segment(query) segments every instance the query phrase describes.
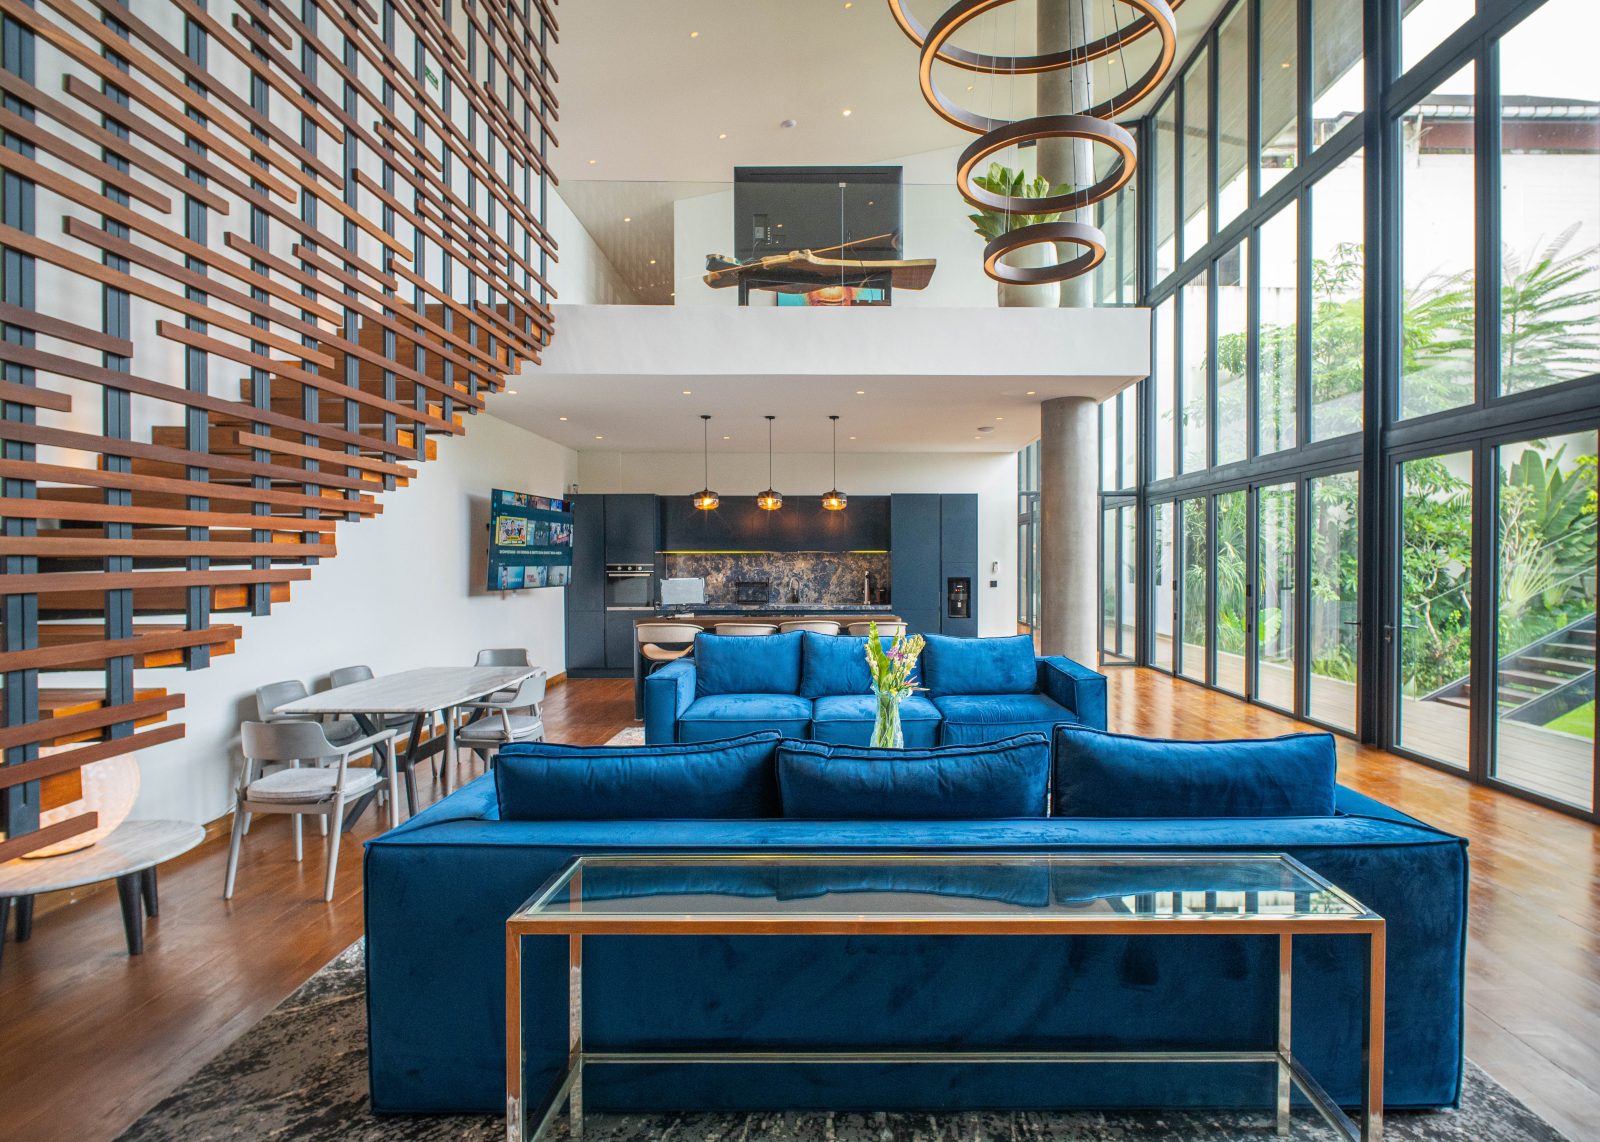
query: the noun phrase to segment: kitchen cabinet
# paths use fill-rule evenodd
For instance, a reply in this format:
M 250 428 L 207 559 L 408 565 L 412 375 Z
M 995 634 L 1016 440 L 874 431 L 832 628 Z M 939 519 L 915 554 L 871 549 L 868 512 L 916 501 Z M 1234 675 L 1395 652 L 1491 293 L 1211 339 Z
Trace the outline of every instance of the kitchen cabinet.
M 652 494 L 612 494 L 604 496 L 605 504 L 603 530 L 605 543 L 604 562 L 608 564 L 653 564 L 659 547 L 659 514 L 658 497 Z
M 945 634 L 974 638 L 978 633 L 978 600 L 980 596 L 977 553 L 978 507 L 976 494 L 942 494 L 940 498 L 940 548 L 942 609 L 940 630 Z M 952 589 L 959 581 L 964 589 L 966 615 L 956 615 L 952 603 Z
M 943 607 L 941 569 L 941 507 L 939 494 L 912 494 L 892 495 L 890 523 L 891 581 L 891 608 L 907 622 L 909 633 L 940 633 Z

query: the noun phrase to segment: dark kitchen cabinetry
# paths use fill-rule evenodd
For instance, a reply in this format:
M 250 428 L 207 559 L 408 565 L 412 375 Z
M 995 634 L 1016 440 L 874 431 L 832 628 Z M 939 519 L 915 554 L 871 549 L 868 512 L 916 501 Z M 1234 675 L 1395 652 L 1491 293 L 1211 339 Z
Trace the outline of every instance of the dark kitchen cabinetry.
M 662 550 L 681 552 L 748 551 L 773 552 L 815 552 L 883 551 L 889 546 L 890 499 L 884 496 L 851 496 L 847 510 L 835 513 L 822 509 L 816 496 L 790 495 L 781 509 L 773 513 L 759 509 L 753 496 L 724 496 L 718 509 L 704 512 L 693 507 L 692 496 L 661 497 Z
M 940 495 L 935 494 L 896 494 L 891 497 L 890 539 L 891 561 L 891 608 L 906 621 L 910 633 L 939 633 L 942 608 Z
M 970 637 L 978 635 L 977 606 L 978 569 L 977 561 L 978 506 L 976 494 L 945 494 L 940 496 L 941 538 L 941 591 L 943 598 L 941 629 L 943 634 Z
M 566 626 L 567 670 L 573 677 L 632 674 L 633 622 L 649 612 L 608 610 L 617 603 L 606 572 L 607 565 L 629 564 L 655 568 L 660 532 L 658 497 L 649 494 L 581 495 L 575 496 L 572 579 L 566 589 Z M 631 591 L 627 602 L 637 604 L 632 595 L 642 590 L 645 601 L 653 601 L 653 575 L 638 579 L 615 580 Z
M 895 494 L 891 499 L 891 543 L 892 609 L 907 621 L 910 632 L 975 636 L 977 632 L 977 498 L 975 494 Z
M 605 496 L 605 513 L 604 526 L 605 548 L 604 563 L 609 564 L 653 564 L 659 546 L 659 520 L 658 497 L 652 494 L 613 494 Z

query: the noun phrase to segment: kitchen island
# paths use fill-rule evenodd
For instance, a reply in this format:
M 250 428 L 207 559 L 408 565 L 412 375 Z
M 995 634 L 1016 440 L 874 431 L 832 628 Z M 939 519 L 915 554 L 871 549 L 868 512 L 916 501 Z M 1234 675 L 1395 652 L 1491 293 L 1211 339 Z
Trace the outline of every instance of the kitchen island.
M 873 621 L 881 623 L 904 621 L 886 608 L 861 605 L 848 605 L 830 608 L 809 608 L 804 605 L 764 604 L 758 605 L 707 608 L 699 605 L 686 609 L 656 608 L 653 614 L 634 620 L 635 633 L 639 626 L 664 622 L 692 624 L 709 631 L 719 623 L 731 620 L 746 622 L 769 622 L 776 625 L 786 622 L 813 621 L 835 621 L 846 631 L 850 623 Z M 643 718 L 643 682 L 652 665 L 643 656 L 637 632 L 634 639 L 633 668 L 636 718 Z

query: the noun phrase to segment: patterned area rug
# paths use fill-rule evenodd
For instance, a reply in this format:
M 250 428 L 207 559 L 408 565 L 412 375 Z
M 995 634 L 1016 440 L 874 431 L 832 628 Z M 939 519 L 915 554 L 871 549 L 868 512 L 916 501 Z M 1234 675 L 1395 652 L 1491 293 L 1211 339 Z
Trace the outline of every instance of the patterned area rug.
M 121 1136 L 122 1142 L 206 1142 L 223 1139 L 290 1139 L 303 1142 L 497 1142 L 505 1136 L 500 1116 L 374 1117 L 368 1109 L 362 948 L 359 941 L 312 977 L 304 986 Z M 1265 1142 L 1276 1137 L 1271 1119 L 1261 1114 L 1214 1112 L 1076 1113 L 992 1112 L 947 1115 L 790 1113 L 759 1114 L 591 1115 L 586 1120 L 585 1138 L 598 1142 L 758 1142 L 1066 1142 Z M 1461 1109 L 1452 1112 L 1394 1113 L 1386 1121 L 1386 1137 L 1397 1142 L 1559 1142 L 1563 1137 L 1469 1061 Z M 1297 1120 L 1292 1138 L 1309 1142 L 1334 1136 L 1325 1124 Z M 564 1121 L 552 1134 L 567 1138 Z

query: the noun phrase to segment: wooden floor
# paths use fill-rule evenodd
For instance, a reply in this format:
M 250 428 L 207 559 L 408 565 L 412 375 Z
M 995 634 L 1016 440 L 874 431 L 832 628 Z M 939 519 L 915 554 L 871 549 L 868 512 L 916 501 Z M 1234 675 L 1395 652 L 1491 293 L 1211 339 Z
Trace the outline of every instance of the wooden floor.
M 0 1137 L 42 1142 L 108 1140 L 266 1013 L 361 932 L 360 861 L 354 842 L 345 849 L 335 901 L 322 903 L 320 855 L 296 867 L 284 820 L 260 822 L 247 842 L 235 900 L 220 900 L 226 838 L 216 838 L 162 870 L 162 917 L 150 924 L 144 957 L 125 957 L 114 891 L 41 916 L 29 944 L 7 944 L 0 974 Z M 1468 994 L 1468 1054 L 1573 1139 L 1600 1138 L 1600 829 L 1364 746 L 1341 741 L 1341 781 L 1472 840 L 1473 879 Z M 1176 737 L 1267 736 L 1296 726 L 1289 718 L 1148 670 L 1110 669 L 1112 729 Z M 598 744 L 632 722 L 630 681 L 576 681 L 552 689 L 545 716 L 553 740 Z M 374 826 L 369 813 L 357 834 L 369 836 Z

